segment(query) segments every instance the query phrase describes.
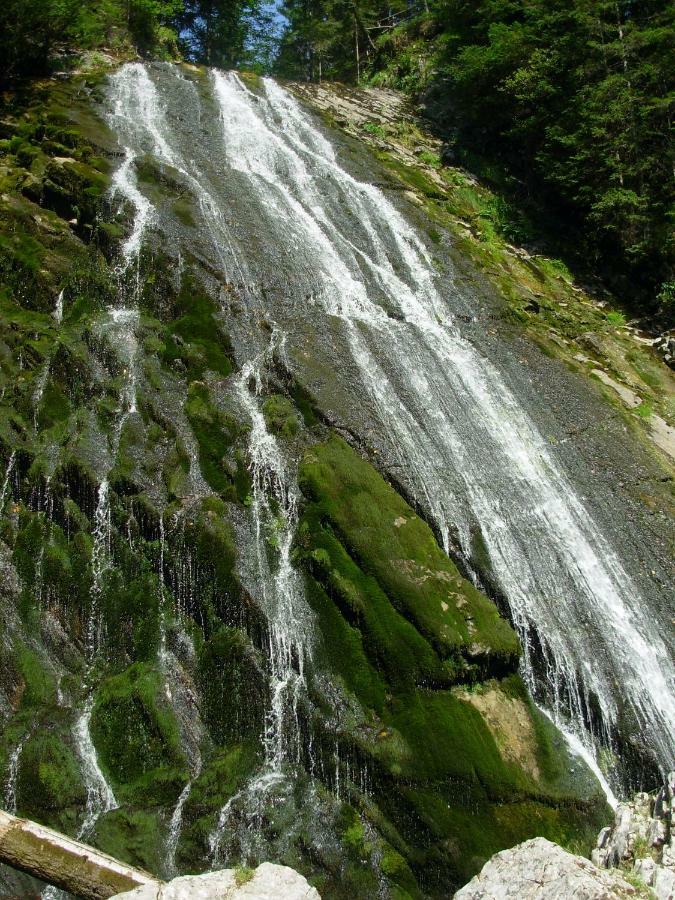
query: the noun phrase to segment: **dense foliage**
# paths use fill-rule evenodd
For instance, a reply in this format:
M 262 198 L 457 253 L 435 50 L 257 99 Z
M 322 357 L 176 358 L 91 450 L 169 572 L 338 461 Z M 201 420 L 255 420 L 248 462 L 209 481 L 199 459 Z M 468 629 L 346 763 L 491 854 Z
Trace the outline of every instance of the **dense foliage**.
M 181 54 L 194 61 L 225 67 L 249 66 L 260 68 L 269 67 L 276 40 L 274 17 L 264 0 L 90 0 L 84 4 L 79 0 L 7 0 L 0 7 L 0 56 L 3 60 L 0 83 L 10 83 L 17 78 L 45 74 L 58 65 L 60 51 L 74 48 L 88 49 L 105 47 L 135 50 L 146 56 L 174 57 Z
M 54 53 L 65 47 L 95 48 L 103 46 L 117 47 L 131 40 L 141 52 L 153 52 L 160 46 L 175 43 L 175 36 L 169 28 L 173 18 L 183 6 L 181 0 L 90 0 L 86 3 L 76 0 L 8 0 L 0 6 L 0 55 L 3 60 L 0 81 L 10 82 L 16 77 L 47 73 L 54 64 Z
M 249 67 L 294 79 L 366 81 L 397 87 L 433 99 L 433 108 L 446 133 L 449 156 L 487 174 L 524 206 L 539 213 L 538 223 L 512 237 L 533 240 L 548 228 L 571 255 L 604 274 L 632 307 L 668 323 L 675 316 L 673 115 L 675 19 L 671 2 L 660 0 L 477 0 L 278 0 L 286 23 L 281 37 L 274 5 L 266 0 L 54 0 L 7 0 L 0 10 L 0 52 L 4 61 L 0 81 L 48 71 L 61 47 L 133 46 L 145 55 L 176 55 L 222 67 Z
M 672 317 L 675 299 L 673 227 L 674 199 L 672 124 L 673 111 L 675 22 L 672 4 L 664 0 L 483 0 L 430 0 L 428 5 L 385 4 L 377 0 L 285 0 L 288 25 L 278 62 L 279 72 L 293 77 L 355 79 L 364 72 L 376 83 L 402 88 L 416 95 L 427 92 L 450 140 L 449 154 L 485 171 L 507 173 L 521 204 L 536 202 L 554 224 L 563 243 L 590 267 L 603 271 L 629 303 L 650 314 L 660 307 L 662 318 Z

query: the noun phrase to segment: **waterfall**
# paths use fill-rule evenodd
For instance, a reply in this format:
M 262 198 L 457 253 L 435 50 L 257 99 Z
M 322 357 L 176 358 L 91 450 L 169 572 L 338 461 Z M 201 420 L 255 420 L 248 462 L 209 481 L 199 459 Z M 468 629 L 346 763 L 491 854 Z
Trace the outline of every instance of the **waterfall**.
M 277 440 L 267 427 L 260 400 L 265 380 L 265 369 L 276 353 L 283 355 L 285 336 L 274 328 L 268 348 L 243 365 L 237 384 L 237 396 L 251 423 L 248 447 L 249 465 L 252 481 L 250 511 L 253 524 L 256 583 L 260 602 L 266 614 L 268 631 L 267 644 L 270 702 L 263 735 L 264 761 L 260 772 L 221 809 L 216 827 L 209 838 L 210 854 L 214 865 L 224 864 L 223 840 L 233 812 L 240 806 L 244 808 L 248 821 L 242 832 L 249 840 L 240 840 L 241 858 L 245 861 L 253 855 L 251 837 L 256 831 L 255 824 L 262 814 L 269 792 L 285 780 L 294 765 L 300 762 L 302 750 L 299 717 L 299 703 L 306 691 L 305 668 L 311 657 L 312 616 L 304 597 L 303 583 L 290 558 L 297 524 L 299 491 L 294 477 Z
M 228 168 L 246 177 L 251 199 L 261 213 L 260 225 L 299 271 L 311 270 L 315 288 L 310 292 L 313 315 L 340 325 L 363 389 L 418 497 L 449 548 L 449 526 L 456 526 L 464 557 L 472 558 L 472 528 L 478 526 L 495 578 L 507 600 L 524 649 L 523 672 L 532 693 L 561 725 L 567 723 L 590 752 L 597 753 L 602 742 L 609 743 L 618 726 L 620 704 L 626 703 L 664 770 L 673 760 L 675 727 L 675 672 L 658 626 L 642 614 L 640 592 L 495 364 L 479 353 L 460 332 L 447 304 L 437 289 L 437 274 L 424 243 L 377 187 L 359 182 L 340 166 L 334 150 L 294 99 L 273 81 L 265 80 L 263 96 L 253 95 L 236 74 L 215 73 L 214 86 L 220 104 Z M 600 734 L 592 734 L 591 707 L 599 710 Z M 349 229 L 345 226 L 344 205 L 352 212 Z
M 133 162 L 147 152 L 175 171 L 194 198 L 206 247 L 198 249 L 220 262 L 223 277 L 235 282 L 247 306 L 243 324 L 234 323 L 242 375 L 235 390 L 252 423 L 250 454 L 254 487 L 252 508 L 264 604 L 271 609 L 269 647 L 273 698 L 264 736 L 266 774 L 280 772 L 292 756 L 293 695 L 302 689 L 303 657 L 287 633 L 274 628 L 274 607 L 294 602 L 293 569 L 282 558 L 295 516 L 296 493 L 288 485 L 288 464 L 265 427 L 257 396 L 266 360 L 253 335 L 260 319 L 277 321 L 297 351 L 309 317 L 317 334 L 324 330 L 341 355 L 333 377 L 384 445 L 383 459 L 404 474 L 403 480 L 439 535 L 446 550 L 472 562 L 477 540 L 484 549 L 483 568 L 506 601 L 523 646 L 522 672 L 532 694 L 581 754 L 597 763 L 603 746 L 614 746 L 626 709 L 635 723 L 637 736 L 665 771 L 673 763 L 675 725 L 675 674 L 667 643 L 645 611 L 640 586 L 543 435 L 511 374 L 481 351 L 461 332 L 454 310 L 465 301 L 451 271 L 440 277 L 425 242 L 380 189 L 349 174 L 333 146 L 290 94 L 269 79 L 253 93 L 236 74 L 212 73 L 210 93 L 167 65 L 150 70 L 134 62 L 113 75 L 114 124 L 126 153 L 114 179 L 115 189 L 135 210 L 134 227 L 124 245 L 125 259 L 138 261 L 144 230 L 161 219 L 137 185 Z M 277 545 L 275 567 L 267 570 L 269 536 Z M 270 509 L 280 503 L 284 521 L 273 524 Z M 262 291 L 266 277 L 286 287 Z M 222 823 L 237 805 L 234 797 L 221 813 Z M 274 248 L 274 260 L 266 261 L 260 247 Z M 216 104 L 220 122 L 212 116 L 211 102 Z
M 0 491 L 0 510 L 3 508 L 9 487 L 11 477 L 13 473 L 16 460 L 16 452 L 14 449 L 10 455 Z
M 256 562 L 263 605 L 268 619 L 268 653 L 271 670 L 270 683 L 272 702 L 267 718 L 264 739 L 266 769 L 272 773 L 280 773 L 285 762 L 300 759 L 298 716 L 298 700 L 305 687 L 304 671 L 306 659 L 310 651 L 310 621 L 304 599 L 301 581 L 291 562 L 291 551 L 297 523 L 298 489 L 291 475 L 278 442 L 268 429 L 258 399 L 262 391 L 265 363 L 283 343 L 283 336 L 275 331 L 272 336 L 269 349 L 260 356 L 244 365 L 237 386 L 239 398 L 250 419 L 249 453 L 252 488 L 251 512 L 254 524 Z M 275 567 L 269 563 L 270 547 L 278 557 Z
M 108 341 L 123 369 L 124 380 L 109 446 L 110 464 L 99 485 L 94 517 L 90 606 L 85 633 L 85 654 L 87 663 L 86 698 L 76 720 L 74 732 L 87 793 L 85 813 L 77 838 L 86 838 L 90 836 L 100 816 L 117 807 L 115 796 L 100 767 L 90 728 L 94 704 L 93 687 L 88 683 L 92 668 L 102 643 L 100 605 L 104 576 L 111 563 L 111 519 L 109 474 L 114 465 L 125 423 L 129 417 L 137 413 L 136 378 L 136 358 L 138 350 L 136 331 L 140 314 L 136 307 L 128 308 L 123 304 L 109 309 L 99 328 L 100 336 Z M 123 162 L 113 175 L 112 188 L 113 196 L 120 194 L 131 203 L 134 213 L 132 231 L 122 247 L 122 262 L 118 269 L 120 279 L 140 256 L 142 237 L 151 215 L 151 205 L 136 187 L 133 172 L 134 154 L 127 148 Z M 121 115 L 126 106 L 124 90 L 128 79 L 123 75 L 112 81 L 118 87 L 114 115 Z M 63 297 L 61 293 L 54 316 L 59 322 L 63 313 Z M 140 283 L 137 269 L 134 299 L 137 299 Z
M 58 294 L 53 315 L 55 321 L 58 326 L 62 324 L 64 308 L 64 290 L 62 289 Z
M 87 795 L 85 816 L 77 834 L 77 839 L 85 839 L 89 838 L 100 816 L 118 807 L 118 805 L 113 792 L 100 768 L 95 748 L 91 737 L 90 724 L 94 701 L 91 692 L 85 703 L 84 709 L 78 718 L 75 729 L 76 746 L 82 763 Z
M 177 877 L 178 872 L 176 865 L 176 853 L 182 827 L 183 815 L 184 806 L 190 795 L 195 778 L 199 776 L 201 764 L 193 776 L 186 783 L 181 792 L 177 803 L 172 814 L 169 826 L 169 833 L 166 846 L 166 866 L 167 878 Z

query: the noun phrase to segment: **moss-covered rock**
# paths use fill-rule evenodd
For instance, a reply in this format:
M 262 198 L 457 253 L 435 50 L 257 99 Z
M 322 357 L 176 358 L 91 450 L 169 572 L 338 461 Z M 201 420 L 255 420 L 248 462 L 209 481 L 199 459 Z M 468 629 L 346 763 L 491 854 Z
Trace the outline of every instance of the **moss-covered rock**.
M 137 662 L 123 673 L 104 680 L 96 691 L 91 723 L 91 732 L 103 770 L 107 773 L 120 800 L 140 805 L 174 803 L 188 775 L 187 764 L 180 742 L 179 728 L 164 691 L 161 673 L 145 665 Z
M 255 741 L 263 731 L 265 711 L 268 704 L 268 686 L 263 666 L 243 632 L 239 629 L 222 627 L 205 642 L 199 653 L 197 672 L 202 701 L 202 715 L 214 740 L 220 745 L 227 745 L 246 738 Z
M 51 715 L 50 720 L 31 730 L 21 750 L 17 794 L 21 814 L 67 833 L 74 831 L 78 821 L 79 811 L 86 802 L 86 788 L 82 779 L 79 760 L 71 742 L 69 724 L 62 715 Z
M 372 804 L 364 806 L 365 814 L 392 843 L 379 864 L 400 875 L 397 887 L 413 896 L 417 884 L 434 894 L 469 878 L 494 851 L 528 835 L 543 834 L 563 842 L 590 836 L 607 811 L 599 785 L 582 777 L 571 781 L 569 756 L 527 696 L 517 673 L 519 650 L 516 637 L 491 602 L 463 578 L 437 544 L 431 530 L 373 468 L 341 439 L 336 437 L 307 451 L 300 465 L 300 483 L 308 499 L 298 531 L 299 552 L 309 575 L 308 597 L 316 613 L 322 636 L 322 657 L 364 708 L 364 719 L 341 735 L 347 753 L 358 752 L 361 766 L 373 773 Z M 344 843 L 363 855 L 363 824 L 358 818 L 345 830 Z
M 240 743 L 215 751 L 205 765 L 193 784 L 183 812 L 183 827 L 177 851 L 177 862 L 182 872 L 196 873 L 205 869 L 209 848 L 209 837 L 217 823 L 220 811 L 252 774 L 260 758 L 253 743 Z
M 95 840 L 98 847 L 116 858 L 156 875 L 161 875 L 163 863 L 162 853 L 164 836 L 159 812 L 142 809 L 131 809 L 125 808 L 111 811 L 99 819 L 96 826 Z
M 334 436 L 326 443 L 313 448 L 302 461 L 300 475 L 302 488 L 316 504 L 316 514 L 330 525 L 365 573 L 377 580 L 397 611 L 415 626 L 441 656 L 456 665 L 480 666 L 484 671 L 509 671 L 516 664 L 519 652 L 518 638 L 493 604 L 463 577 L 438 545 L 430 528 L 386 482 L 340 438 Z

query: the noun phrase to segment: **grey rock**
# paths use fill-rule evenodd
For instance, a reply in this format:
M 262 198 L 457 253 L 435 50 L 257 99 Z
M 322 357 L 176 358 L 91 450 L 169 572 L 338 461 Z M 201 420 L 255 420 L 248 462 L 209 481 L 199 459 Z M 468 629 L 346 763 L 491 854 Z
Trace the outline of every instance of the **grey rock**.
M 494 855 L 474 879 L 454 895 L 454 900 L 617 900 L 637 896 L 637 890 L 621 877 L 620 873 L 599 868 L 585 858 L 573 855 L 555 844 L 543 838 L 536 838 Z
M 197 876 L 178 877 L 167 883 L 148 884 L 116 896 L 125 900 L 320 900 L 320 896 L 304 877 L 289 867 L 263 862 L 254 872 L 252 877 L 247 880 L 240 870 L 226 869 Z
M 652 891 L 659 900 L 673 900 L 675 897 L 675 870 L 656 865 L 651 886 Z

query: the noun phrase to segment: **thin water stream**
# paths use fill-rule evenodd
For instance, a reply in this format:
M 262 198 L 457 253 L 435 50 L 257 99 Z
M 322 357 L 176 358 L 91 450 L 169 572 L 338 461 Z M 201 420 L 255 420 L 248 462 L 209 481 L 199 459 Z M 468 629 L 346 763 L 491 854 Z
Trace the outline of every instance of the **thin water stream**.
M 253 523 L 254 564 L 259 600 L 266 615 L 268 631 L 267 641 L 268 677 L 271 701 L 266 716 L 263 736 L 264 760 L 260 769 L 249 783 L 222 808 L 216 827 L 208 839 L 213 865 L 222 865 L 227 858 L 224 842 L 234 812 L 244 813 L 244 825 L 237 830 L 239 856 L 246 861 L 254 855 L 252 836 L 259 830 L 254 825 L 262 816 L 269 794 L 280 787 L 299 763 L 302 753 L 299 705 L 306 693 L 305 669 L 311 657 L 313 624 L 311 612 L 305 600 L 302 579 L 292 563 L 291 555 L 297 523 L 299 493 L 291 463 L 285 456 L 278 441 L 268 428 L 262 409 L 262 399 L 268 366 L 276 353 L 283 354 L 285 335 L 273 328 L 269 346 L 252 360 L 243 365 L 235 391 L 250 422 L 248 454 L 252 485 L 250 511 Z

